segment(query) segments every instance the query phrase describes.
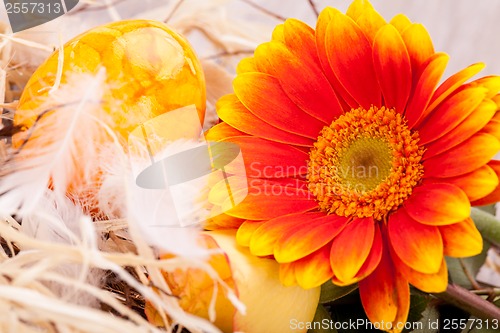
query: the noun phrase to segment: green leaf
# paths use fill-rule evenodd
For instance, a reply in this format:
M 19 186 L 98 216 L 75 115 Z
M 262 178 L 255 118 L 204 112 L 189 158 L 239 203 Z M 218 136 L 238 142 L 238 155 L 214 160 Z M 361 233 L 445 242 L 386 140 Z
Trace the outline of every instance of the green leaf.
M 478 206 L 474 207 L 476 208 L 487 213 L 492 214 L 490 215 L 495 215 L 496 211 L 495 204 L 489 204 L 491 205 Z
M 318 301 L 322 304 L 332 302 L 336 300 L 349 294 L 354 291 L 358 288 L 358 284 L 353 284 L 348 286 L 342 287 L 335 285 L 330 281 L 328 281 L 321 286 L 321 290 L 320 301 Z
M 482 252 L 478 255 L 472 257 L 466 258 L 454 258 L 446 257 L 445 259 L 448 267 L 449 275 L 450 280 L 454 283 L 463 287 L 467 289 L 474 289 L 464 270 L 464 268 L 470 273 L 470 276 L 475 277 L 486 260 L 487 254 L 490 244 L 485 241 Z M 464 267 L 462 267 L 461 261 L 462 262 Z
M 471 208 L 471 217 L 474 221 L 477 228 L 482 235 L 484 239 L 493 244 L 500 246 L 500 221 L 493 215 L 485 212 L 477 208 Z
M 332 319 L 328 311 L 324 307 L 323 305 L 319 304 L 312 323 L 313 327 L 307 331 L 310 333 L 337 333 L 337 331 L 334 327 Z
M 421 294 L 410 294 L 410 305 L 409 314 L 407 320 L 408 323 L 415 323 L 423 320 L 424 313 L 428 305 L 429 301 L 429 297 Z M 404 330 L 404 332 L 411 332 L 411 330 Z

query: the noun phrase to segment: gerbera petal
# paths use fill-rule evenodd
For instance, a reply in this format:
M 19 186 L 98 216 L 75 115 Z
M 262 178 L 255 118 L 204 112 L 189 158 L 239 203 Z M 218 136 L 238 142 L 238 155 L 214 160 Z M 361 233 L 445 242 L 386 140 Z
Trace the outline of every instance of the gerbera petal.
M 419 132 L 419 144 L 426 144 L 439 138 L 446 134 L 454 128 L 475 110 L 485 98 L 488 90 L 483 87 L 477 87 L 473 88 L 465 89 L 455 94 L 445 101 L 426 118 L 417 128 Z
M 457 186 L 464 191 L 471 202 L 485 197 L 496 189 L 499 183 L 499 178 L 493 169 L 486 164 L 478 169 L 466 174 L 459 176 L 450 178 L 432 179 L 428 179 L 431 181 L 449 183 Z
M 493 119 L 491 119 L 488 123 L 481 131 L 481 132 L 489 134 L 500 140 L 500 121 Z
M 291 146 L 250 136 L 244 137 L 234 137 L 223 140 L 223 142 L 230 142 L 235 144 L 240 148 L 244 163 L 244 171 L 242 166 L 237 163 L 231 163 L 226 166 L 226 171 L 233 174 L 240 175 L 245 174 L 249 177 L 262 178 L 278 178 L 296 176 L 307 172 L 306 162 L 308 158 L 307 153 Z
M 357 107 L 358 104 L 341 84 L 330 66 L 327 53 L 327 47 L 325 42 L 326 38 L 326 33 L 328 25 L 331 21 L 336 13 L 341 13 L 336 9 L 327 6 L 320 14 L 317 22 L 315 35 L 316 37 L 316 48 L 322 68 L 331 85 L 335 90 L 339 99 L 345 110 Z
M 296 279 L 298 283 L 302 288 L 307 289 L 313 288 L 321 285 L 326 282 L 331 278 L 333 273 L 329 263 L 330 251 L 331 244 L 327 244 L 308 256 L 293 263 Z
M 330 65 L 340 82 L 355 100 L 364 108 L 369 109 L 371 105 L 381 106 L 381 94 L 374 68 L 372 58 L 372 49 L 369 41 L 356 23 L 349 17 L 340 13 L 335 12 L 326 30 L 325 42 L 326 50 Z
M 423 163 L 425 169 L 424 178 L 436 177 L 441 178 L 458 176 L 472 171 L 488 163 L 491 159 L 500 149 L 500 141 L 491 135 L 484 133 L 477 133 L 469 139 L 444 153 L 437 155 L 425 160 Z
M 486 98 L 492 98 L 497 95 L 500 91 L 500 78 L 499 76 L 495 76 L 489 75 L 491 76 L 486 76 L 473 81 L 468 85 L 475 86 L 481 86 L 487 89 L 488 91 Z
M 260 256 L 264 256 L 273 255 L 276 243 L 284 232 L 295 225 L 301 224 L 305 221 L 313 220 L 324 213 L 309 213 L 305 214 L 299 213 L 293 213 L 295 214 L 283 215 L 267 221 L 253 232 L 250 241 L 250 251 L 253 255 Z
M 297 281 L 295 275 L 295 263 L 287 263 L 283 264 L 279 264 L 279 277 L 281 282 L 284 286 L 289 287 L 293 286 L 297 284 Z
M 391 108 L 395 108 L 398 113 L 403 114 L 409 97 L 412 83 L 412 77 L 410 59 L 404 43 L 398 31 L 391 25 L 386 25 L 379 30 L 375 37 L 373 45 L 373 58 L 374 66 L 384 99 L 385 105 Z
M 374 8 L 372 4 L 368 1 L 364 0 L 354 0 L 349 6 L 346 12 L 346 15 L 350 17 L 351 19 L 355 21 L 361 16 L 368 10 L 374 10 Z
M 219 141 L 226 138 L 231 137 L 242 136 L 246 136 L 246 134 L 240 131 L 239 131 L 226 123 L 219 123 L 213 127 L 208 130 L 205 134 L 205 139 L 208 141 Z
M 484 197 L 479 199 L 472 202 L 471 201 L 471 205 L 475 206 L 479 206 L 486 205 L 498 202 L 500 201 L 500 186 L 497 186 L 491 193 Z M 500 161 L 494 160 L 493 160 L 488 163 L 488 165 L 495 173 L 498 179 L 500 180 Z
M 329 242 L 340 233 L 347 223 L 348 219 L 344 217 L 333 215 L 326 215 L 326 216 L 298 224 L 298 225 L 285 231 L 275 246 L 274 255 L 276 260 L 280 263 L 291 262 L 302 258 L 318 250 Z
M 238 99 L 234 94 L 228 97 L 225 103 L 218 105 L 217 109 L 217 113 L 220 118 L 229 125 L 245 133 L 273 141 L 302 146 L 312 146 L 313 141 L 305 137 L 301 136 L 282 130 L 270 125 L 250 112 Z
M 464 69 L 453 75 L 443 82 L 434 93 L 429 106 L 426 111 L 426 114 L 428 114 L 434 110 L 439 104 L 449 96 L 466 81 L 481 71 L 485 66 L 483 63 L 478 63 L 470 66 Z
M 254 115 L 276 127 L 293 133 L 315 139 L 324 125 L 325 124 L 299 109 L 289 98 L 283 90 L 278 80 L 272 76 L 262 73 L 245 73 L 237 76 L 233 82 L 234 91 L 244 106 L 248 108 Z
M 434 91 L 438 84 L 446 68 L 446 66 L 449 60 L 449 56 L 444 53 L 436 53 L 428 59 L 426 63 L 421 66 L 424 68 L 417 82 L 413 93 L 409 100 L 405 114 L 409 128 L 413 128 L 424 115 L 425 111 Z
M 408 51 L 411 63 L 413 78 L 418 78 L 417 75 L 420 75 L 423 66 L 426 62 L 434 53 L 434 49 L 432 41 L 430 36 L 425 28 L 422 24 L 411 24 L 400 34 L 405 44 Z
M 310 211 L 318 206 L 314 200 L 311 200 L 311 194 L 305 191 L 292 188 L 294 187 L 281 186 L 276 184 L 272 186 L 266 186 L 258 189 L 255 193 L 251 193 L 244 198 L 240 203 L 233 208 L 232 202 L 228 199 L 222 207 L 226 214 L 232 216 L 243 219 L 254 220 L 265 220 L 292 213 L 297 213 Z M 235 192 L 235 197 L 239 194 Z
M 396 254 L 392 248 L 391 250 L 391 257 L 394 263 L 396 269 L 407 279 L 410 284 L 424 292 L 433 293 L 439 293 L 445 291 L 448 283 L 448 272 L 446 262 L 443 257 L 438 272 L 431 274 L 427 274 L 419 272 L 406 265 Z
M 373 218 L 363 218 L 359 219 L 355 218 L 348 224 L 344 228 L 333 240 L 330 255 L 330 262 L 335 276 L 341 281 L 347 284 L 354 278 L 367 259 L 375 236 L 375 224 Z
M 451 131 L 437 140 L 426 146 L 426 151 L 424 157 L 426 159 L 439 154 L 454 147 L 468 139 L 473 135 L 481 130 L 487 133 L 484 128 L 496 112 L 497 108 L 496 104 L 491 99 L 486 99 L 480 103 L 480 104 L 470 115 Z
M 208 202 L 214 205 L 221 206 L 228 197 L 229 191 L 233 192 L 248 188 L 248 182 L 246 177 L 230 176 L 232 177 L 225 177 L 214 184 L 210 189 L 208 196 Z
M 239 228 L 244 221 L 245 220 L 237 218 L 224 214 L 220 206 L 214 206 L 211 210 L 210 218 L 206 221 L 203 227 L 208 230 L 227 229 L 234 229 Z
M 264 57 L 266 58 L 272 70 L 268 71 L 278 78 L 283 89 L 294 103 L 307 113 L 312 116 L 328 124 L 335 118 L 340 115 L 343 111 L 334 91 L 330 85 L 321 68 L 318 62 L 313 60 L 309 57 L 300 57 L 289 50 L 284 44 L 276 42 L 270 42 L 259 46 L 259 50 L 265 53 Z M 289 74 L 294 72 L 294 76 Z
M 482 237 L 471 218 L 467 218 L 462 222 L 439 227 L 444 246 L 444 255 L 455 257 L 468 257 L 476 255 L 482 251 L 483 245 L 483 241 Z
M 353 18 L 370 42 L 373 43 L 375 36 L 380 29 L 388 23 L 385 20 L 377 11 L 373 9 L 366 9 L 359 17 L 355 19 Z
M 434 226 L 422 224 L 412 219 L 402 208 L 389 217 L 388 228 L 388 235 L 392 246 L 395 252 L 404 263 L 415 270 L 427 274 L 437 273 L 441 265 L 443 257 L 443 243 L 438 228 Z
M 277 41 L 284 43 L 285 43 L 284 28 L 284 24 L 278 24 L 274 29 L 272 33 L 272 40 Z
M 250 245 L 250 241 L 253 234 L 257 229 L 265 223 L 268 221 L 244 221 L 240 226 L 237 231 L 236 236 L 236 240 L 238 245 L 247 247 Z
M 403 33 L 405 29 L 409 27 L 412 23 L 409 19 L 408 17 L 403 14 L 398 14 L 392 18 L 390 22 L 400 33 Z
M 383 248 L 383 242 L 379 226 L 376 223 L 374 239 L 369 255 L 362 266 L 356 275 L 351 281 L 346 282 L 340 281 L 335 275 L 332 278 L 333 283 L 340 286 L 345 286 L 359 281 L 370 275 L 376 268 L 380 262 L 382 256 Z
M 238 64 L 236 68 L 236 73 L 239 74 L 250 72 L 257 72 L 258 70 L 256 66 L 255 60 L 254 57 L 246 57 L 248 58 L 243 58 Z
M 401 273 L 394 269 L 389 253 L 385 250 L 378 266 L 372 274 L 359 282 L 359 290 L 363 307 L 370 321 L 374 323 L 393 323 L 406 322 L 409 309 L 409 286 L 406 280 Z
M 452 224 L 463 220 L 470 215 L 470 203 L 465 193 L 458 187 L 454 185 L 442 183 L 424 183 L 423 185 L 413 189 L 413 193 L 405 202 L 403 206 L 409 216 L 413 219 L 421 223 L 431 225 L 443 225 Z

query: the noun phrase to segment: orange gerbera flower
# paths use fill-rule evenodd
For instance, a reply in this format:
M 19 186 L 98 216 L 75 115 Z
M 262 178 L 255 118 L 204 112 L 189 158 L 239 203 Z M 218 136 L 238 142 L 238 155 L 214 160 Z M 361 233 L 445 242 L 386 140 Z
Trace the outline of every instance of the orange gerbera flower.
M 291 19 L 276 27 L 271 41 L 258 46 L 253 57 L 241 60 L 234 83 L 234 94 L 223 97 L 217 104 L 218 114 L 223 121 L 207 133 L 208 139 L 235 142 L 242 148 L 249 188 L 245 201 L 209 222 L 209 228 L 238 228 L 237 241 L 257 256 L 272 256 L 280 263 L 282 283 L 311 288 L 331 280 L 339 286 L 358 282 L 362 303 L 371 322 L 385 323 L 385 330 L 400 331 L 407 318 L 409 307 L 409 283 L 424 292 L 443 292 L 447 285 L 447 270 L 444 256 L 464 257 L 478 254 L 482 247 L 482 239 L 469 215 L 471 205 L 487 203 L 498 199 L 500 164 L 490 160 L 500 150 L 500 95 L 500 77 L 490 76 L 464 84 L 483 68 L 483 64 L 475 64 L 452 76 L 437 87 L 448 61 L 448 55 L 435 52 L 426 29 L 400 14 L 387 23 L 367 1 L 354 1 L 345 15 L 334 8 L 326 8 L 320 15 L 315 30 L 300 21 Z M 212 201 L 221 212 L 230 207 L 230 203 L 217 201 L 217 193 L 211 193 Z M 228 170 L 237 175 L 239 170 Z

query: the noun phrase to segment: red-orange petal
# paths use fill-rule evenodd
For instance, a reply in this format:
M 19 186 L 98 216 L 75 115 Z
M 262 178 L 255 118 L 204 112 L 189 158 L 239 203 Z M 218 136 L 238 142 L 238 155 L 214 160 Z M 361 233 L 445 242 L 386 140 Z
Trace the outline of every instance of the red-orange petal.
M 412 22 L 410 21 L 408 17 L 403 14 L 398 14 L 392 18 L 390 22 L 400 33 L 403 33 L 405 29 L 406 29 L 411 26 Z
M 286 94 L 277 79 L 267 74 L 261 73 L 245 73 L 237 76 L 233 82 L 234 91 L 244 106 L 248 108 L 254 115 L 277 128 L 313 139 L 316 139 L 320 130 L 324 127 L 324 123 L 307 114 L 295 105 Z
M 464 191 L 471 202 L 485 197 L 494 191 L 499 184 L 499 178 L 493 169 L 486 164 L 478 169 L 466 174 L 460 176 L 449 178 L 442 178 L 428 179 L 431 181 L 449 183 L 457 186 Z
M 458 88 L 465 82 L 478 73 L 486 66 L 482 63 L 476 63 L 458 72 L 450 77 L 442 83 L 434 93 L 429 106 L 426 111 L 426 114 L 428 114 L 434 110 L 439 104 L 449 96 Z
M 437 178 L 453 177 L 468 173 L 488 163 L 491 159 L 500 149 L 500 141 L 491 135 L 486 133 L 477 133 L 469 139 L 445 152 L 427 159 L 423 163 L 425 172 L 424 178 L 439 177 Z
M 233 137 L 221 141 L 235 143 L 240 149 L 244 162 L 244 167 L 236 162 L 228 164 L 225 168 L 227 172 L 238 175 L 242 175 L 246 173 L 246 177 L 263 178 L 279 178 L 295 176 L 307 173 L 307 165 L 308 155 L 303 151 L 291 146 L 251 136 L 246 136 L 242 137 Z
M 489 134 L 500 140 L 500 121 L 499 121 L 495 119 L 491 119 L 488 123 L 481 131 L 481 132 Z
M 372 4 L 368 1 L 364 0 L 354 0 L 349 6 L 346 12 L 346 15 L 349 16 L 352 20 L 356 21 L 368 10 L 374 10 L 374 8 Z
M 335 276 L 341 281 L 346 284 L 350 284 L 365 262 L 370 252 L 373 242 L 375 234 L 375 223 L 373 218 L 365 218 L 359 219 L 355 218 L 348 224 L 344 228 L 333 240 L 330 256 L 330 262 Z
M 326 30 L 325 42 L 326 50 L 330 65 L 339 81 L 355 100 L 365 109 L 369 109 L 372 105 L 377 106 L 381 106 L 381 94 L 374 68 L 372 58 L 372 49 L 369 41 L 356 23 L 349 17 L 340 13 L 335 12 Z
M 303 222 L 292 228 L 287 229 L 279 239 L 275 247 L 274 252 L 275 259 L 280 263 L 291 262 L 305 257 L 321 248 L 331 241 L 336 236 L 340 233 L 347 223 L 348 218 L 334 215 L 324 215 L 326 216 Z
M 220 118 L 229 125 L 242 132 L 259 137 L 273 141 L 301 146 L 312 146 L 313 142 L 311 139 L 288 132 L 277 128 L 257 117 L 252 113 L 237 99 L 236 95 L 230 95 L 226 98 L 226 102 L 217 106 L 217 113 Z
M 388 23 L 385 20 L 374 8 L 368 8 L 356 19 L 353 18 L 370 42 L 373 43 L 375 36 L 380 29 Z
M 254 57 L 246 57 L 248 58 L 243 58 L 238 64 L 236 68 L 236 73 L 239 74 L 250 72 L 257 72 L 258 70 L 256 66 Z
M 296 279 L 298 283 L 302 288 L 307 289 L 317 287 L 328 281 L 332 277 L 333 273 L 329 263 L 330 251 L 331 244 L 326 244 L 325 246 L 304 258 L 301 259 L 293 263 Z
M 210 230 L 225 229 L 235 229 L 239 228 L 244 221 L 245 220 L 237 218 L 224 214 L 219 206 L 214 206 L 211 211 L 211 218 L 206 221 L 203 225 L 204 229 Z
M 295 189 L 291 187 L 282 186 L 281 189 L 278 184 L 259 188 L 258 192 L 249 194 L 237 205 L 234 208 L 232 203 L 228 198 L 222 207 L 226 214 L 238 218 L 252 220 L 262 220 L 271 219 L 276 217 L 293 213 L 307 212 L 313 209 L 317 208 L 317 204 L 312 198 L 311 194 L 305 191 Z M 236 192 L 235 196 L 239 195 Z
M 434 53 L 434 49 L 432 41 L 430 35 L 422 24 L 410 24 L 401 34 L 402 38 L 405 44 L 408 51 L 411 62 L 413 77 L 418 79 L 417 75 L 421 74 L 422 67 L 426 62 Z
M 497 186 L 491 193 L 484 197 L 480 199 L 476 200 L 472 202 L 471 203 L 472 206 L 479 206 L 486 205 L 498 202 L 500 201 L 500 186 Z M 488 163 L 488 165 L 495 173 L 499 180 L 500 180 L 500 161 L 494 160 L 493 160 Z
M 458 187 L 451 184 L 441 183 L 424 183 L 423 185 L 413 189 L 413 193 L 405 202 L 403 206 L 409 216 L 413 219 L 421 223 L 431 225 L 444 225 L 456 223 L 470 216 L 470 203 L 465 193 Z
M 444 72 L 449 59 L 448 55 L 444 53 L 437 53 L 428 59 L 426 63 L 421 66 L 424 68 L 417 82 L 413 93 L 409 100 L 405 114 L 409 128 L 413 128 L 425 114 L 425 111 L 434 91 L 438 84 Z
M 482 237 L 471 218 L 467 218 L 462 222 L 439 227 L 444 246 L 444 253 L 446 256 L 457 257 L 468 257 L 476 255 L 482 251 L 483 245 L 483 241 Z
M 219 141 L 226 138 L 231 137 L 242 136 L 246 136 L 246 134 L 240 131 L 225 123 L 219 123 L 213 127 L 208 130 L 205 134 L 205 139 L 208 141 Z
M 279 277 L 282 284 L 287 287 L 293 286 L 297 284 L 297 281 L 295 275 L 295 268 L 294 263 L 287 263 L 283 264 L 279 264 Z
M 258 256 L 266 256 L 273 255 L 275 246 L 277 242 L 283 233 L 290 228 L 309 220 L 317 218 L 325 213 L 309 213 L 305 214 L 301 213 L 295 213 L 293 214 L 285 215 L 274 218 L 267 221 L 253 232 L 250 241 L 249 247 L 252 254 Z
M 249 247 L 251 238 L 254 232 L 267 221 L 244 221 L 240 226 L 237 231 L 236 236 L 236 240 L 238 245 L 242 246 Z
M 376 224 L 374 238 L 372 246 L 369 254 L 367 258 L 362 266 L 356 275 L 351 281 L 346 282 L 340 281 L 335 275 L 332 278 L 333 283 L 340 286 L 345 286 L 360 281 L 371 274 L 376 268 L 379 264 L 381 259 L 384 245 L 383 242 L 379 226 L 380 225 Z
M 340 102 L 345 110 L 349 110 L 351 108 L 356 108 L 360 106 L 358 104 L 341 84 L 330 66 L 327 53 L 327 48 L 325 43 L 327 27 L 336 13 L 340 13 L 338 10 L 331 7 L 326 7 L 320 14 L 318 18 L 315 32 L 316 40 L 316 48 L 322 68 L 331 85 L 337 93 Z
M 480 104 L 470 115 L 451 131 L 435 141 L 426 146 L 426 150 L 424 159 L 426 159 L 446 151 L 454 147 L 468 139 L 473 135 L 481 130 L 484 131 L 484 128 L 496 112 L 497 108 L 496 104 L 491 99 L 486 99 L 480 103 Z
M 259 50 L 266 49 L 262 51 L 272 70 L 273 75 L 278 78 L 283 89 L 292 101 L 305 112 L 326 124 L 330 124 L 332 120 L 342 114 L 343 110 L 339 102 L 333 89 L 330 85 L 321 68 L 319 62 L 315 61 L 309 57 L 300 57 L 295 54 L 282 43 L 274 42 L 270 42 L 261 45 Z
M 409 97 L 412 83 L 412 76 L 410 60 L 406 47 L 398 31 L 391 25 L 386 25 L 377 32 L 373 45 L 373 60 L 375 72 L 383 94 L 385 105 L 391 108 L 395 108 L 397 112 L 403 114 Z
M 425 274 L 417 271 L 408 266 L 395 254 L 393 249 L 391 249 L 391 257 L 394 263 L 396 269 L 407 279 L 410 284 L 424 292 L 433 293 L 445 292 L 448 282 L 448 272 L 446 262 L 443 258 L 439 269 L 437 273 L 431 274 Z
M 389 216 L 388 229 L 388 235 L 394 250 L 398 257 L 407 265 L 417 271 L 427 274 L 437 273 L 441 265 L 443 257 L 443 243 L 437 226 L 425 225 L 414 220 L 402 209 Z
M 445 101 L 436 109 L 417 127 L 419 134 L 419 144 L 426 144 L 435 140 L 441 137 L 449 132 L 453 129 L 471 114 L 480 104 L 485 98 L 488 90 L 483 87 L 475 87 L 462 90 L 453 95 Z
M 359 282 L 359 290 L 364 310 L 371 322 L 376 323 L 380 323 L 384 322 L 387 325 L 394 323 L 394 327 L 398 323 L 405 323 L 409 310 L 409 286 L 407 281 L 400 272 L 395 269 L 391 260 L 388 250 L 385 250 L 378 266 L 372 274 Z

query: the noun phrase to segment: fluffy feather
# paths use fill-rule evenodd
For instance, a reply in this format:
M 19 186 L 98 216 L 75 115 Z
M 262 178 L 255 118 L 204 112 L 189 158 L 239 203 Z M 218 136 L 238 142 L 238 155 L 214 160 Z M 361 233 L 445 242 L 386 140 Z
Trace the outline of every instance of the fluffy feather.
M 170 189 L 145 189 L 136 184 L 136 175 L 133 170 L 134 161 L 130 162 L 129 157 L 123 150 L 112 147 L 108 147 L 105 154 L 101 155 L 100 162 L 102 166 L 102 184 L 97 195 L 99 208 L 103 213 L 111 218 L 126 218 L 137 226 L 148 243 L 166 252 L 188 257 L 203 257 L 207 255 L 207 251 L 199 246 L 196 240 L 200 227 L 193 223 L 199 221 L 196 214 L 204 214 L 199 187 L 192 184 L 180 185 L 181 189 L 172 193 Z M 163 151 L 155 155 L 155 159 L 160 160 L 177 152 L 198 146 L 200 143 L 179 141 L 170 145 Z M 179 210 L 185 213 L 179 216 Z M 182 192 L 182 197 L 177 195 Z
M 84 215 L 80 207 L 76 206 L 73 202 L 66 198 L 56 198 L 52 191 L 47 190 L 38 203 L 34 211 L 24 216 L 22 220 L 21 229 L 23 233 L 40 241 L 73 245 L 77 246 L 95 248 L 97 247 L 97 243 L 94 238 L 95 231 L 90 235 L 85 232 L 85 225 L 92 224 L 90 218 Z M 102 282 L 104 274 L 102 271 L 84 265 L 72 263 L 64 263 L 53 261 L 54 265 L 50 270 L 54 272 L 71 279 L 78 279 L 89 284 L 98 286 Z M 83 291 L 75 287 L 54 282 L 50 282 L 46 284 L 53 292 L 61 298 L 75 304 L 94 306 L 98 304 L 96 298 Z M 31 249 L 21 245 L 21 250 L 31 250 Z
M 101 70 L 98 74 L 94 76 L 87 74 L 74 74 L 67 82 L 51 93 L 38 110 L 33 110 L 38 116 L 37 122 L 28 130 L 20 134 L 22 138 L 15 138 L 22 144 L 17 148 L 12 148 L 11 155 L 7 162 L 1 167 L 0 192 L 0 212 L 9 215 L 15 214 L 24 215 L 32 211 L 40 201 L 49 186 L 54 189 L 54 197 L 61 201 L 71 187 L 77 188 L 92 182 L 97 170 L 94 160 L 104 136 L 111 135 L 106 124 L 110 122 L 109 115 L 100 107 L 103 88 L 105 81 L 105 71 Z M 43 110 L 52 110 L 47 112 Z

